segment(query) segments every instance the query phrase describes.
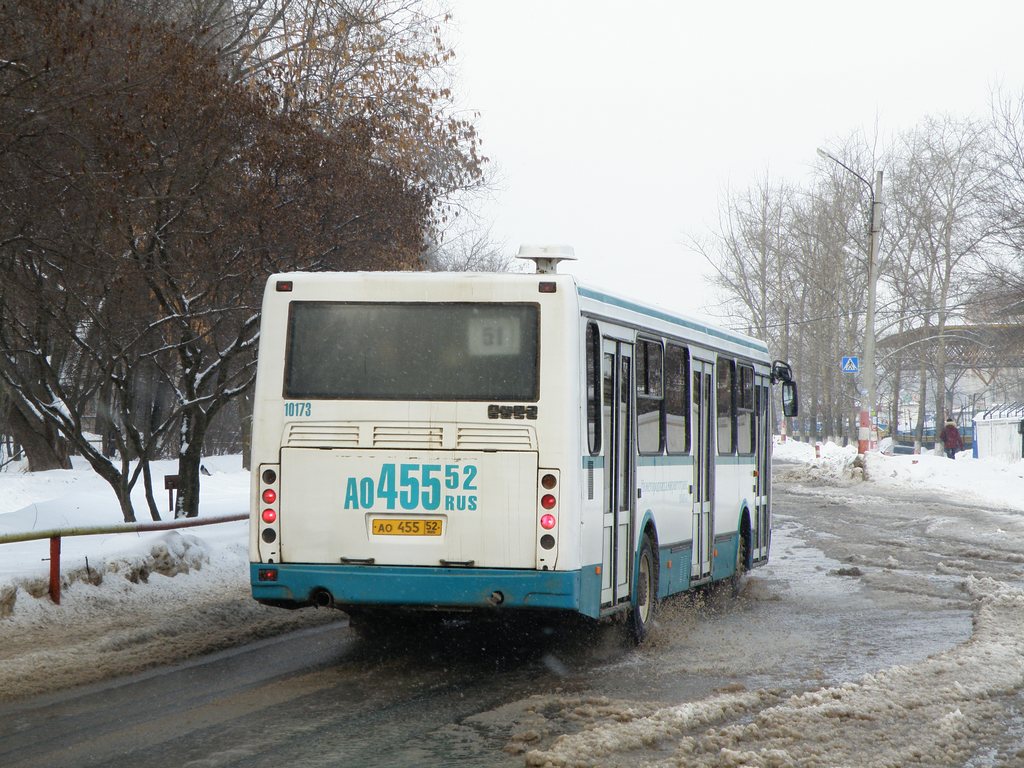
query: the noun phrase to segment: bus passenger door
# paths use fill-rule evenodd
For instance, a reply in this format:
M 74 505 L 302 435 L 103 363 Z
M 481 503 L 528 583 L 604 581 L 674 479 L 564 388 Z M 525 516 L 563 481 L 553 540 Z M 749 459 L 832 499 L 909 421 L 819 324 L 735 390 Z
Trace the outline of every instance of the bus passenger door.
M 714 454 L 715 450 L 714 433 L 715 416 L 712 397 L 713 387 L 713 363 L 694 358 L 692 368 L 692 400 L 694 431 L 693 500 L 693 540 L 691 580 L 696 581 L 709 578 L 712 572 L 713 528 Z
M 632 431 L 632 344 L 604 338 L 602 371 L 603 447 L 605 473 L 601 604 L 605 607 L 629 598 L 632 554 L 631 537 L 634 477 Z
M 771 396 L 770 381 L 767 376 L 757 375 L 755 381 L 756 456 L 755 509 L 755 518 L 752 524 L 751 558 L 754 562 L 765 561 L 769 553 L 771 524 L 770 513 L 770 463 L 769 458 L 773 432 L 771 420 Z

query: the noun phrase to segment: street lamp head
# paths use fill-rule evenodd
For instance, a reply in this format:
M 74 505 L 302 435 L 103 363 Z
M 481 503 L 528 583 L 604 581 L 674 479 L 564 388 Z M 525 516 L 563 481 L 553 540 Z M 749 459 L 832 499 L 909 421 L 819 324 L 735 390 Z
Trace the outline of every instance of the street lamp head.
M 874 191 L 872 188 L 871 183 L 860 174 L 841 160 L 836 157 L 819 146 L 816 150 L 818 155 L 837 164 L 861 181 L 872 195 L 872 199 L 874 202 Z
M 821 147 L 817 147 L 816 151 L 819 156 L 825 159 L 836 163 L 844 167 L 845 166 L 840 160 L 830 153 Z

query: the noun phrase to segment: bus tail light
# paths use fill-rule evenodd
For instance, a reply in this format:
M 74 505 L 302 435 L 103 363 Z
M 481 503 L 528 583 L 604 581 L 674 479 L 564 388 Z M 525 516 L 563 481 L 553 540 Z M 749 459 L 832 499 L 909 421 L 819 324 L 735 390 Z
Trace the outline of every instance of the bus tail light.
M 554 527 L 555 523 L 554 515 L 543 513 L 550 513 L 558 507 L 559 482 L 559 471 L 550 469 L 540 469 L 538 473 L 538 504 L 542 512 L 538 522 L 546 531 Z M 545 526 L 545 522 L 550 523 Z
M 260 469 L 258 493 L 259 525 L 260 552 L 261 560 L 272 563 L 279 561 L 279 518 L 280 512 L 279 471 L 276 466 L 265 466 Z
M 537 503 L 538 507 L 537 530 L 537 557 L 536 566 L 538 570 L 551 570 L 555 568 L 557 557 L 556 539 L 558 526 L 559 502 L 560 470 L 539 468 L 538 475 Z

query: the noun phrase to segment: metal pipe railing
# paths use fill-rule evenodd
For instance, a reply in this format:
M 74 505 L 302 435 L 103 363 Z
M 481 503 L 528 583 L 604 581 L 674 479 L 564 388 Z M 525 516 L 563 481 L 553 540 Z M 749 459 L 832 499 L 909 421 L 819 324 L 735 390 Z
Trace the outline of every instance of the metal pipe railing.
M 162 531 L 240 521 L 248 519 L 249 515 L 245 513 L 223 517 L 198 519 L 191 518 L 164 522 L 125 524 L 106 526 L 92 526 L 27 532 L 8 534 L 0 534 L 0 544 L 49 539 L 50 544 L 49 593 L 52 602 L 60 605 L 60 563 L 61 539 L 65 537 Z

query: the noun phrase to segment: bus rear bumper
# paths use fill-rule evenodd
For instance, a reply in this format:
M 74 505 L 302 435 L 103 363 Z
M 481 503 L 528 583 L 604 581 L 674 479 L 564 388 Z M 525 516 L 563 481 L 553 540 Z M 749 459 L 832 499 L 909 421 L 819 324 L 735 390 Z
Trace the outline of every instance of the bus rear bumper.
M 331 602 L 341 608 L 361 605 L 445 608 L 551 609 L 578 612 L 597 618 L 600 614 L 600 578 L 593 567 L 577 571 L 545 571 L 427 567 L 377 566 L 310 564 L 273 564 L 251 563 L 251 585 L 254 599 L 263 603 L 284 607 L 299 607 L 316 604 L 326 591 Z

